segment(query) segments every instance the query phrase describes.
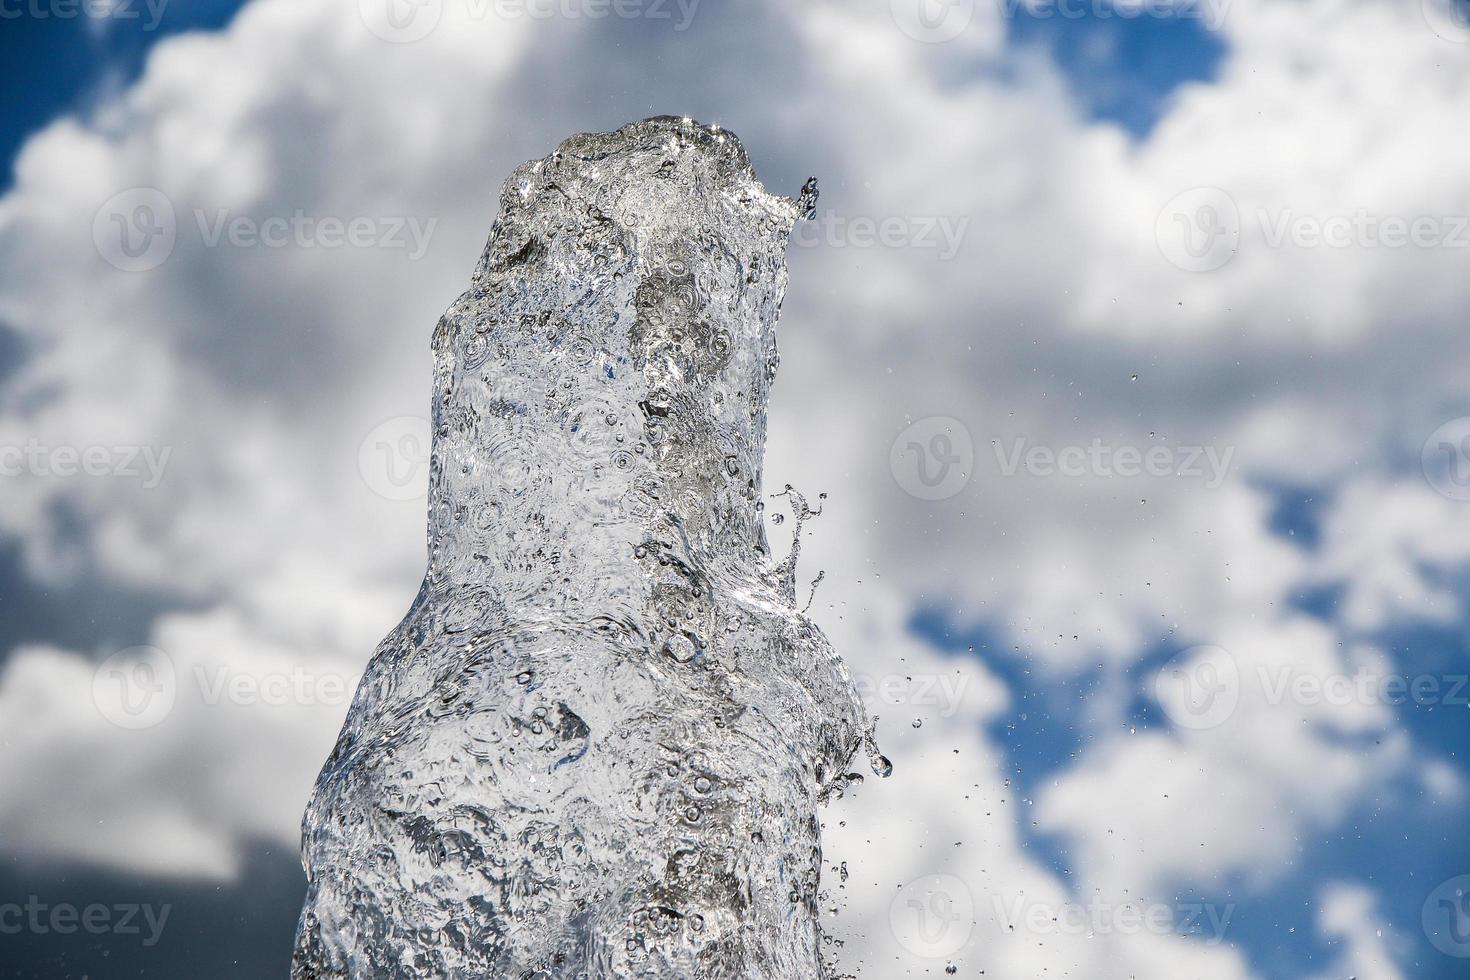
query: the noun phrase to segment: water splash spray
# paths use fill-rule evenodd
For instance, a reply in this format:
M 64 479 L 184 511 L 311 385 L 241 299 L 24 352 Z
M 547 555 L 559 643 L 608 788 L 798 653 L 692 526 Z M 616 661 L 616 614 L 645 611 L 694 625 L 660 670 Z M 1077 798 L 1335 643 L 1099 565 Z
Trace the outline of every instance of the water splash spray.
M 794 201 L 765 191 L 733 133 L 663 116 L 607 134 L 578 134 L 507 180 L 496 225 L 469 286 L 436 327 L 428 573 L 410 612 L 376 650 L 304 818 L 303 853 L 310 886 L 298 929 L 293 978 L 762 978 L 804 980 L 831 975 L 817 915 L 821 868 L 818 808 L 848 781 L 848 765 L 871 731 L 850 676 L 819 629 L 795 607 L 795 556 L 773 565 L 762 522 L 762 472 L 768 393 L 778 365 L 775 326 L 786 284 L 785 247 L 793 224 L 816 206 L 815 180 Z

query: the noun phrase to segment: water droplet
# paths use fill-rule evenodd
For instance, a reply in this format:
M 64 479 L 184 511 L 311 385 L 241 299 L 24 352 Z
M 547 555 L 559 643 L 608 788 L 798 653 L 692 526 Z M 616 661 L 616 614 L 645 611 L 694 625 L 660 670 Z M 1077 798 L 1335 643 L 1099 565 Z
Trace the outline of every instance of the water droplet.
M 573 136 L 555 155 L 514 173 L 471 288 L 456 299 L 436 330 L 433 417 L 411 462 L 428 462 L 430 567 L 425 590 L 373 659 L 342 731 L 346 752 L 322 772 L 302 846 L 315 875 L 299 933 L 303 973 L 333 976 L 344 962 L 415 978 L 502 975 L 492 964 L 518 963 L 515 976 L 588 978 L 544 955 L 545 936 L 577 933 L 587 921 L 619 925 L 598 949 L 599 976 L 672 976 L 716 955 L 720 974 L 806 980 L 825 973 L 815 954 L 834 948 L 764 949 L 767 937 L 817 933 L 817 916 L 832 911 L 800 856 L 821 853 L 817 801 L 856 785 L 853 746 L 865 744 L 875 773 L 890 775 L 846 670 L 785 588 L 795 560 L 774 570 L 765 545 L 762 481 L 767 386 L 780 362 L 774 338 L 793 203 L 765 192 L 732 134 L 664 118 L 613 133 Z M 819 193 L 815 177 L 804 186 L 795 210 L 815 218 Z M 755 870 L 751 888 L 728 888 L 730 861 Z M 817 511 L 792 493 L 794 530 Z M 587 789 L 626 797 L 588 800 Z

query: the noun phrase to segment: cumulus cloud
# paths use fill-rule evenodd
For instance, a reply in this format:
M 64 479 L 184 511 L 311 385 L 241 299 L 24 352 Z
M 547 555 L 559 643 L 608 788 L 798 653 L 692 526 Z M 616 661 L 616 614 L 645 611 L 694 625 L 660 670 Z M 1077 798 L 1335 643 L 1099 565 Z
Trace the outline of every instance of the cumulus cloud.
M 1322 889 L 1318 914 L 1318 926 L 1322 934 L 1341 947 L 1333 972 L 1321 976 L 1348 976 L 1366 980 L 1399 980 L 1405 975 L 1398 966 L 1394 948 L 1397 944 L 1391 928 L 1378 913 L 1376 897 L 1370 888 L 1356 882 L 1332 882 Z
M 1345 683 L 1361 671 L 1376 677 L 1386 670 L 1381 655 L 1371 650 L 1341 651 L 1331 629 L 1303 617 L 1241 627 L 1222 635 L 1219 646 L 1186 654 L 1162 667 L 1146 695 L 1162 699 L 1170 723 L 1168 730 L 1150 729 L 1106 738 L 1060 775 L 1039 795 L 1038 820 L 1043 829 L 1061 835 L 1069 845 L 1081 879 L 1108 895 L 1166 895 L 1179 886 L 1218 894 L 1226 881 L 1242 880 L 1257 892 L 1291 869 L 1297 858 L 1295 842 L 1309 832 L 1334 827 L 1360 796 L 1405 775 L 1411 759 L 1407 735 L 1397 728 L 1388 705 L 1370 689 L 1360 695 Z M 1219 685 L 1217 702 L 1198 692 L 1209 683 Z
M 185 676 L 174 711 L 153 729 L 120 732 L 99 713 L 90 692 L 102 651 L 16 650 L 0 675 L 0 733 L 7 742 L 4 848 L 144 870 L 228 877 L 246 839 L 294 840 L 306 788 L 342 717 L 340 703 L 212 704 L 195 677 L 351 674 L 406 606 L 423 567 L 423 502 L 361 473 L 363 440 L 428 406 L 428 328 L 464 283 L 493 217 L 498 180 L 566 134 L 658 111 L 689 111 L 738 130 L 776 188 L 793 192 L 810 168 L 826 188 L 812 245 L 794 246 L 767 477 L 833 493 L 806 552 L 829 573 L 814 608 L 871 692 L 897 773 L 834 810 L 831 854 L 850 859 L 842 924 L 851 951 L 876 967 L 929 962 L 891 921 L 894 896 L 928 874 L 959 877 L 976 903 L 973 929 L 952 955 L 1001 975 L 1246 977 L 1251 971 L 1233 945 L 1139 930 L 1013 932 L 996 895 L 1043 907 L 1172 900 L 1169 882 L 1209 889 L 1309 830 L 1333 825 L 1373 785 L 1401 774 L 1412 746 L 1381 706 L 1271 705 L 1256 678 L 1280 666 L 1325 676 L 1381 654 L 1342 647 L 1339 632 L 1463 614 L 1437 574 L 1465 566 L 1464 513 L 1406 473 L 1430 430 L 1462 411 L 1464 285 L 1453 248 L 1320 247 L 1267 234 L 1362 211 L 1375 220 L 1467 213 L 1470 197 L 1461 92 L 1470 71 L 1408 8 L 1370 0 L 1232 4 L 1218 81 L 1179 92 L 1155 130 L 1139 140 L 1084 116 L 1055 64 L 1006 48 L 1003 10 L 982 6 L 954 42 L 928 45 L 900 31 L 885 10 L 824 2 L 699 11 L 686 36 L 587 21 L 498 21 L 449 3 L 437 28 L 411 44 L 376 37 L 349 3 L 255 0 L 228 30 L 160 43 L 139 81 L 92 117 L 60 121 L 28 142 L 0 211 L 0 318 L 27 338 L 29 358 L 0 391 L 0 444 L 170 451 L 160 483 L 32 470 L 7 480 L 0 529 L 23 546 L 28 573 L 59 588 L 98 575 L 157 594 L 174 607 L 145 637 Z M 1086 706 L 1082 749 L 1031 801 L 1009 786 L 1004 749 L 985 732 L 1017 694 L 974 658 L 943 655 L 906 628 L 920 608 L 996 633 L 1042 684 L 1102 667 L 1120 689 L 1146 676 L 1149 651 L 1213 642 L 1232 652 L 1247 679 L 1236 715 L 1211 732 L 1165 722 L 1130 735 L 1092 727 L 1126 707 Z M 958 494 L 930 501 L 911 495 L 889 452 L 909 424 L 939 414 L 959 421 L 974 453 Z M 1167 204 L 1196 187 L 1222 190 L 1238 221 L 1239 246 L 1217 270 L 1184 269 Z M 143 219 L 139 190 L 161 194 L 176 222 L 167 258 L 139 272 L 97 241 Z M 1272 532 L 1275 482 L 1333 488 L 1318 549 Z M 1340 623 L 1313 623 L 1286 608 L 1301 587 L 1345 584 Z M 1027 849 L 1032 831 L 1063 839 L 1079 863 L 1071 882 Z M 324 221 L 367 220 L 367 245 L 332 247 Z M 388 222 L 414 219 L 422 236 L 390 245 Z M 111 816 L 101 829 L 81 823 L 101 798 Z M 410 485 L 426 476 L 411 450 L 400 460 Z
M 1325 584 L 1343 585 L 1345 594 L 1339 605 L 1345 624 L 1359 630 L 1375 630 L 1396 622 L 1455 623 L 1464 616 L 1463 602 L 1446 578 L 1470 562 L 1470 510 L 1463 501 L 1444 497 L 1421 481 L 1362 481 L 1347 486 L 1323 519 L 1323 554 L 1313 568 L 1314 577 Z

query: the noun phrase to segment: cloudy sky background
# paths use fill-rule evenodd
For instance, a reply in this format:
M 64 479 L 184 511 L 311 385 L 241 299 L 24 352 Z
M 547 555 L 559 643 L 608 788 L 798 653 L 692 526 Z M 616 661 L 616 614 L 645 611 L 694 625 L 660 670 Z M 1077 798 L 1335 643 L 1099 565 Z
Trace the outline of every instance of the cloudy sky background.
M 0 485 L 0 903 L 169 907 L 155 943 L 120 926 L 70 935 L 34 926 L 0 936 L 0 976 L 282 977 L 303 887 L 296 856 L 300 811 L 344 715 L 352 679 L 412 598 L 424 565 L 423 467 L 413 451 L 429 401 L 429 332 L 479 257 L 504 176 L 570 134 L 660 113 L 688 114 L 738 132 L 768 188 L 793 195 L 810 173 L 823 181 L 819 218 L 793 245 L 766 482 L 830 494 L 805 543 L 804 576 L 826 570 L 812 610 L 869 689 L 894 777 L 866 785 L 827 814 L 835 934 L 865 977 L 958 976 L 1199 980 L 1462 977 L 1470 954 L 1469 847 L 1470 497 L 1470 275 L 1470 10 L 1435 0 L 1221 0 L 1213 6 L 1091 4 L 699 1 L 598 4 L 439 0 L 387 12 L 386 0 L 174 0 L 65 19 L 56 0 L 0 0 L 0 49 L 8 82 L 0 126 L 0 445 L 28 453 Z M 119 250 L 121 231 L 157 226 L 167 208 L 172 232 L 135 257 Z M 1129 476 L 1127 459 L 1154 450 L 1167 466 Z M 279 246 L 256 237 L 299 215 Z M 67 476 L 66 447 L 97 465 Z M 1418 698 L 1396 698 L 1393 679 L 1418 682 Z M 361 233 L 335 246 L 331 221 Z

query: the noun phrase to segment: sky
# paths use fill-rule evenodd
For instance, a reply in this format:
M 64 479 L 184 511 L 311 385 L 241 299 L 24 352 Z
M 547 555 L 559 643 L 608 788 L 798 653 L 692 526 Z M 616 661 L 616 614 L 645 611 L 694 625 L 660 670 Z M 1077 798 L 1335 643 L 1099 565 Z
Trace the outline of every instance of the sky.
M 423 571 L 430 330 L 468 280 L 510 170 L 569 136 L 660 113 L 689 115 L 739 133 L 766 187 L 792 195 L 816 173 L 823 197 L 792 245 L 765 481 L 829 495 L 803 539 L 803 580 L 824 572 L 812 609 L 868 696 L 894 775 L 866 782 L 826 812 L 827 877 L 843 963 L 866 977 L 1095 978 L 1378 980 L 1464 977 L 1470 957 L 1470 632 L 1470 343 L 1462 324 L 1470 293 L 1470 10 L 1459 0 L 992 0 L 801 2 L 386 0 L 0 2 L 0 419 L 0 977 L 284 976 L 304 885 L 297 856 L 301 811 L 371 649 L 409 607 Z M 792 521 L 770 529 L 780 555 Z

